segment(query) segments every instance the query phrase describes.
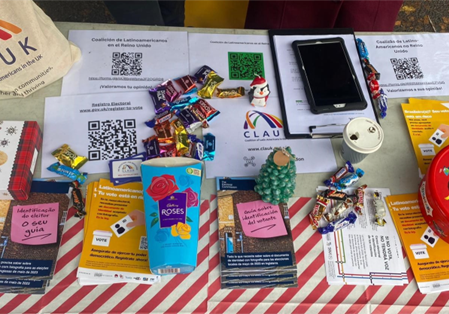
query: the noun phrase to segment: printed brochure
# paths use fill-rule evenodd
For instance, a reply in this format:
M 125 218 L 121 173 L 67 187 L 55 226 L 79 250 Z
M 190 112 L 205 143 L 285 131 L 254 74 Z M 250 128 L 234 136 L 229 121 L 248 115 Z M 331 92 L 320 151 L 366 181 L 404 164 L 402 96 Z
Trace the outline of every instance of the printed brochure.
M 403 246 L 406 252 L 419 289 L 421 293 L 425 294 L 445 291 L 449 291 L 449 260 L 448 256 L 449 244 L 437 236 L 427 224 L 423 217 L 419 206 L 417 193 L 400 195 L 387 196 L 386 199 L 390 212 L 402 241 Z
M 259 195 L 254 190 L 255 180 L 247 178 L 219 178 L 217 180 L 218 212 L 221 271 L 221 287 L 233 289 L 276 287 L 297 287 L 297 270 L 289 218 L 288 208 L 286 204 L 275 205 L 261 201 Z
M 442 101 L 434 100 L 429 100 L 410 98 L 408 104 L 402 104 L 403 113 L 408 127 L 409 133 L 418 163 L 419 176 L 422 178 L 426 172 L 431 162 L 436 154 L 449 144 L 448 138 L 449 136 L 449 104 Z
M 85 238 L 77 275 L 82 284 L 91 284 L 100 278 L 108 283 L 127 282 L 151 284 L 159 281 L 159 276 L 152 274 L 149 268 L 145 223 L 142 183 L 130 183 L 118 186 L 114 186 L 109 180 L 101 179 L 99 182 L 91 183 L 88 194 L 90 203 L 87 207 L 89 210 L 87 219 L 85 223 Z

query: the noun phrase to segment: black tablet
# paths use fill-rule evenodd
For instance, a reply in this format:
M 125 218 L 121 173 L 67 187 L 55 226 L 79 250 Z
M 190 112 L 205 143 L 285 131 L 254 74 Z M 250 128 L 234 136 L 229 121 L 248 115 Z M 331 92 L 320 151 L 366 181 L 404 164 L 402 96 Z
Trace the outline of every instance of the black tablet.
M 298 63 L 299 71 L 303 80 L 306 94 L 312 112 L 316 114 L 329 112 L 333 112 L 353 110 L 362 110 L 367 107 L 367 103 L 364 97 L 343 39 L 339 37 L 315 40 L 308 40 L 294 41 L 292 45 Z

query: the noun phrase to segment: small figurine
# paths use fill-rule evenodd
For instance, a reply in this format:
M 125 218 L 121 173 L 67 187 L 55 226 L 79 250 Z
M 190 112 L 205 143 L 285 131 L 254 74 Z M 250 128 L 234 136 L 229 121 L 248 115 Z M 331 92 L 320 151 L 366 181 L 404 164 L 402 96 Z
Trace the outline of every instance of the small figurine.
M 268 97 L 270 93 L 269 86 L 264 78 L 258 75 L 257 76 L 250 85 L 250 90 L 248 94 L 252 106 L 259 107 L 265 107 L 267 102 Z

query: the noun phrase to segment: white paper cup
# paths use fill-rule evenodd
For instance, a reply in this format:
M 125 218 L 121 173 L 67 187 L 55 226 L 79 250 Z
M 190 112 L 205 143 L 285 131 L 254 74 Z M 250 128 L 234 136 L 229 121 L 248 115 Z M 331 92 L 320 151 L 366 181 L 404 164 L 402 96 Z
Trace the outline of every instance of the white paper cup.
M 344 160 L 348 160 L 354 164 L 359 163 L 369 155 L 377 151 L 382 145 L 384 138 L 384 134 L 382 129 L 378 123 L 368 118 L 359 117 L 352 120 L 345 126 L 343 133 L 343 141 L 341 151 L 341 155 Z

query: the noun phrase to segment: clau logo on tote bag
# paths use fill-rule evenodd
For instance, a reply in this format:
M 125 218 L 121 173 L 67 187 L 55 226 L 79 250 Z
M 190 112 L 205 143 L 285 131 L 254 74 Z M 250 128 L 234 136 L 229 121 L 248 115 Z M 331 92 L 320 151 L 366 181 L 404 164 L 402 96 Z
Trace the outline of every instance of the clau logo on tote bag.
M 3 28 L 17 35 L 21 33 L 22 29 L 15 25 L 0 19 L 0 39 L 5 41 L 13 37 L 11 34 L 3 30 Z M 13 51 L 15 49 L 6 48 L 6 53 L 0 51 L 0 59 L 7 65 L 13 65 L 16 61 L 16 56 Z M 19 47 L 21 48 L 26 55 L 30 54 L 29 50 L 36 51 L 37 49 L 33 47 L 28 44 L 28 37 L 26 37 L 24 42 L 20 41 L 17 42 Z
M 7 40 L 11 38 L 13 36 L 9 33 L 4 31 L 3 29 L 5 29 L 15 34 L 18 34 L 22 32 L 22 29 L 15 25 L 5 21 L 4 20 L 0 20 L 0 40 Z

